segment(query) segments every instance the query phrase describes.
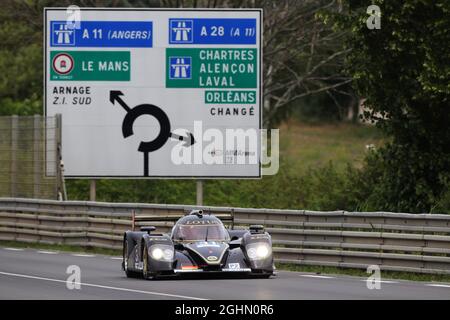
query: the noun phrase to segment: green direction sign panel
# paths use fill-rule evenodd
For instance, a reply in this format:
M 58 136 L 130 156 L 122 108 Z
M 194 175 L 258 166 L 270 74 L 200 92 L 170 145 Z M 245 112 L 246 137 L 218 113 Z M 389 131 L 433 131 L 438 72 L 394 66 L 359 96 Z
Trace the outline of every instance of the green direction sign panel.
M 205 90 L 205 98 L 204 100 L 205 104 L 255 104 L 256 102 L 257 92 L 253 90 L 251 91 L 245 90 Z
M 50 56 L 50 80 L 58 81 L 130 81 L 130 51 L 51 51 Z
M 166 48 L 166 88 L 257 88 L 257 49 L 211 48 Z

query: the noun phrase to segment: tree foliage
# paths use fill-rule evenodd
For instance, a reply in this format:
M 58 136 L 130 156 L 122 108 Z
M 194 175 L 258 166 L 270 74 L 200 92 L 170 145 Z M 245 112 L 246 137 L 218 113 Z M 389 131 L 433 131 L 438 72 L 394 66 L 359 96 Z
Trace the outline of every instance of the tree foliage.
M 447 182 L 450 176 L 450 105 L 449 101 L 450 87 L 450 51 L 448 47 L 450 40 L 450 2 L 446 0 L 410 0 L 405 2 L 401 1 L 371 1 L 357 7 L 350 7 L 348 15 L 336 17 L 335 23 L 340 29 L 351 30 L 351 36 L 347 41 L 347 46 L 351 50 L 347 57 L 348 72 L 353 78 L 353 85 L 361 96 L 366 98 L 365 105 L 371 109 L 365 113 L 366 120 L 374 122 L 393 139 L 368 160 L 367 177 L 372 192 L 367 205 L 378 210 L 384 210 L 415 212 L 430 212 L 437 201 L 448 191 Z M 381 8 L 381 29 L 369 30 L 366 25 L 367 14 L 366 7 L 373 2 Z

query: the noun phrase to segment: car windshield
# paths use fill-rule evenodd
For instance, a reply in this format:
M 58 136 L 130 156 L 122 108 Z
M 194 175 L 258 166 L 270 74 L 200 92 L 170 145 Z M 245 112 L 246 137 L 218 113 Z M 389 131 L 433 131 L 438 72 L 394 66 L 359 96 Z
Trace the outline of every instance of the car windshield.
M 173 237 L 174 240 L 185 241 L 225 241 L 229 240 L 229 235 L 225 228 L 222 224 L 206 225 L 201 225 L 183 224 L 181 225 L 177 225 L 174 230 Z

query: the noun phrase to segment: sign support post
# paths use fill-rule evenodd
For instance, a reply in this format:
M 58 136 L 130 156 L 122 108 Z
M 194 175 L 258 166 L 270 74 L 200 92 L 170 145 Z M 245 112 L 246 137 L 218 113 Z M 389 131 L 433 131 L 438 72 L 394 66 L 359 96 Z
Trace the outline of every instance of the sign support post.
M 96 181 L 95 179 L 91 179 L 90 182 L 90 201 L 96 201 Z
M 198 206 L 202 206 L 203 204 L 203 180 L 196 180 L 196 205 Z

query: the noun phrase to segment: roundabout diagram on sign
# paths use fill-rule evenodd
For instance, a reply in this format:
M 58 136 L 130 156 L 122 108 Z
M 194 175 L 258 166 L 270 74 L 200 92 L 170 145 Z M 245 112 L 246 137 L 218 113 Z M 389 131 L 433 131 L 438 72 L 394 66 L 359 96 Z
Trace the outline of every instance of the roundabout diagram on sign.
M 159 123 L 160 127 L 160 131 L 156 138 L 150 141 L 141 141 L 138 148 L 138 151 L 144 154 L 144 170 L 143 176 L 149 176 L 149 153 L 157 150 L 164 146 L 169 138 L 173 138 L 181 141 L 185 141 L 184 146 L 188 147 L 195 143 L 194 137 L 191 132 L 187 137 L 177 135 L 171 132 L 171 128 L 170 121 L 166 113 L 160 108 L 152 104 L 141 104 L 131 108 L 120 98 L 124 94 L 120 91 L 111 90 L 110 93 L 110 102 L 114 105 L 116 101 L 121 105 L 123 109 L 127 112 L 122 123 L 122 134 L 124 138 L 128 138 L 134 134 L 133 127 L 134 122 L 142 115 L 149 115 L 154 117 Z

